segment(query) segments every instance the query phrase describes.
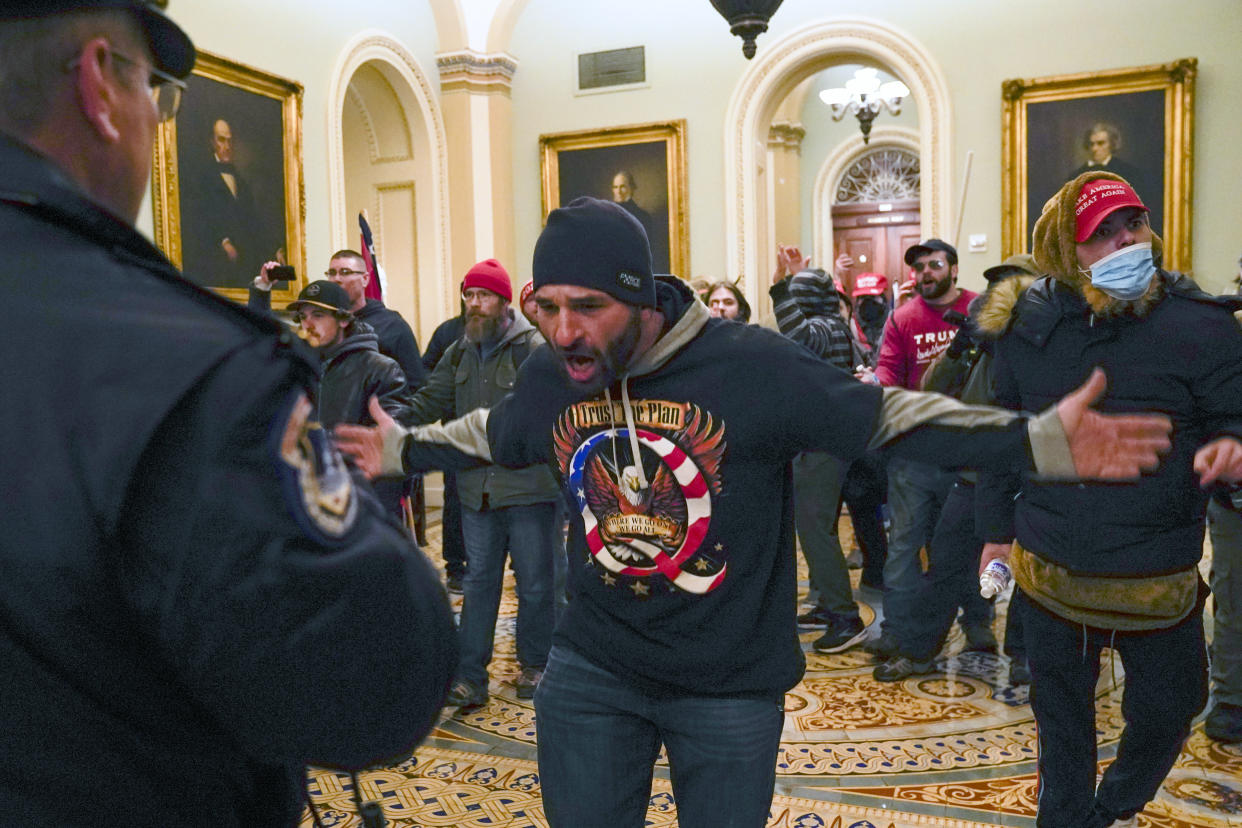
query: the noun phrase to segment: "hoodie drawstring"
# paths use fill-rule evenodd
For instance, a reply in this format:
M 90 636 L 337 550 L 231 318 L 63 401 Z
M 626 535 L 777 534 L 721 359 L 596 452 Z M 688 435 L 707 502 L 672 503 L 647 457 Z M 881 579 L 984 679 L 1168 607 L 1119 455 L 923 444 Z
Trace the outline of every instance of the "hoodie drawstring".
M 622 491 L 633 490 L 637 492 L 646 490 L 650 484 L 645 475 L 631 402 L 628 393 L 628 376 L 621 378 L 622 407 L 632 455 L 632 464 L 623 470 L 618 461 L 616 451 L 616 437 L 617 425 L 613 412 L 613 402 L 609 390 L 605 388 L 605 396 L 613 432 L 612 448 L 614 469 L 617 476 L 616 483 Z

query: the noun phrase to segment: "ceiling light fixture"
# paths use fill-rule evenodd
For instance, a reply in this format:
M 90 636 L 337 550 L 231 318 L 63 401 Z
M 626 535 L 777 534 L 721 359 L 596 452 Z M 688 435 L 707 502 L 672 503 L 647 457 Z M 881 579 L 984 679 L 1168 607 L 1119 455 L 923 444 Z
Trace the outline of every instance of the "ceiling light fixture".
M 731 26 L 731 33 L 743 39 L 743 53 L 747 59 L 752 59 L 756 51 L 755 39 L 768 29 L 768 22 L 783 0 L 709 0 L 712 4 Z
M 882 83 L 878 76 L 878 70 L 871 68 L 861 68 L 854 73 L 854 77 L 846 82 L 845 86 L 822 90 L 819 94 L 820 99 L 831 107 L 833 120 L 841 121 L 847 113 L 856 114 L 865 143 L 869 143 L 872 122 L 884 107 L 894 116 L 900 113 L 902 100 L 910 95 L 909 87 L 897 80 Z

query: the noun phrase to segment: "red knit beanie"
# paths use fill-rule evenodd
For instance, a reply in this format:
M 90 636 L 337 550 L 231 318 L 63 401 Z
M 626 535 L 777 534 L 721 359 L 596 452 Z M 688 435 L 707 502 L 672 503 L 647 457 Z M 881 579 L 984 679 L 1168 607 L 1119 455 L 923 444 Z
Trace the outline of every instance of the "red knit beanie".
M 462 284 L 462 293 L 471 288 L 482 288 L 497 294 L 507 301 L 512 301 L 512 293 L 510 276 L 502 265 L 496 259 L 487 259 L 476 264 L 467 272 Z

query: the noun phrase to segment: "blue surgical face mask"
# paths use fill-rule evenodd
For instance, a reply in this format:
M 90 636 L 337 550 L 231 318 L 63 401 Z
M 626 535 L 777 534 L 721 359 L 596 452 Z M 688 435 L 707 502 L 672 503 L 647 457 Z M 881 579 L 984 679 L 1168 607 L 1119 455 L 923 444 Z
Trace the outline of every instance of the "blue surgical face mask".
M 1097 261 L 1088 269 L 1081 272 L 1090 274 L 1092 285 L 1115 299 L 1126 301 L 1138 299 L 1146 292 L 1156 271 L 1150 243 L 1129 245 Z

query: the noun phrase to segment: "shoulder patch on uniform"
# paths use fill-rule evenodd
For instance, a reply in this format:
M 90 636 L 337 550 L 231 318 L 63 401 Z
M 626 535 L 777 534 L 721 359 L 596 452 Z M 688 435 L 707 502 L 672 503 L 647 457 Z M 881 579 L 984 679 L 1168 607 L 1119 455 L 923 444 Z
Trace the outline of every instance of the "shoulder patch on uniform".
M 276 447 L 276 461 L 284 486 L 286 504 L 299 524 L 314 536 L 333 541 L 341 538 L 354 526 L 358 511 L 358 497 L 349 471 L 327 432 L 310 417 L 313 407 L 305 392 L 297 392 L 279 430 L 279 441 Z

